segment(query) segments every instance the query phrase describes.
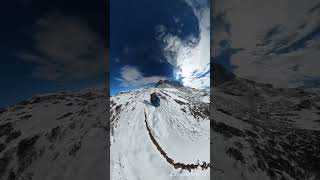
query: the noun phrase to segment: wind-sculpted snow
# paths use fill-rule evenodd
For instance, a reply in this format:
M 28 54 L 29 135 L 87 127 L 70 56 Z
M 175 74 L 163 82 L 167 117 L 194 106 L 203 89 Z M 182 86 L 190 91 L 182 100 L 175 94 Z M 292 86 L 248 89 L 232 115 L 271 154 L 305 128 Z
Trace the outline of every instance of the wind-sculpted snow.
M 209 93 L 201 90 L 195 90 L 182 87 L 180 88 L 149 88 L 141 90 L 121 93 L 111 98 L 111 180 L 130 179 L 130 180 L 141 179 L 209 179 L 210 169 L 210 154 L 209 150 L 210 146 L 209 135 L 210 131 L 209 114 L 206 110 L 209 110 Z M 160 107 L 154 107 L 150 102 L 150 93 L 157 92 L 160 99 Z
M 280 89 L 272 87 L 271 85 L 258 83 L 244 79 L 235 78 L 216 86 L 212 89 L 213 95 L 211 127 L 212 131 L 212 152 L 211 157 L 216 167 L 224 170 L 224 173 L 212 171 L 212 177 L 216 179 L 237 180 L 235 179 L 257 180 L 320 180 L 320 125 L 319 121 L 320 117 L 320 89 Z
M 36 96 L 30 100 L 24 101 L 12 106 L 5 108 L 0 111 L 0 179 L 7 180 L 58 180 L 71 180 L 69 179 L 84 180 L 92 179 L 99 180 L 108 178 L 108 171 L 106 170 L 108 159 L 108 141 L 106 140 L 109 134 L 107 130 L 108 122 L 108 113 L 109 109 L 106 95 L 100 91 L 84 91 L 82 92 L 51 94 L 53 95 Z

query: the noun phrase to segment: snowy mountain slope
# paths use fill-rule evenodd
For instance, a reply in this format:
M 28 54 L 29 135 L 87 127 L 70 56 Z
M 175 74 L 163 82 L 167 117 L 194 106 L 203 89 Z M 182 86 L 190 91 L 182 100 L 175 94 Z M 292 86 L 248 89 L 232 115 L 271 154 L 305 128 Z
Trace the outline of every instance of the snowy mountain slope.
M 212 147 L 211 162 L 218 168 L 225 172 L 212 171 L 211 176 L 216 179 L 236 180 L 240 179 L 253 180 L 272 180 L 276 179 L 287 180 L 316 180 L 320 179 L 320 143 L 320 89 L 283 89 L 275 88 L 268 84 L 264 84 L 235 77 L 215 86 L 211 91 L 213 92 L 211 128 L 212 132 Z
M 107 130 L 108 120 L 107 122 L 109 108 L 106 96 L 102 91 L 96 90 L 91 91 L 84 91 L 70 94 L 64 93 L 38 96 L 1 110 L 0 115 L 0 179 L 11 180 L 15 179 L 50 180 L 54 180 L 58 179 L 65 180 L 75 179 L 80 180 L 97 179 L 105 179 L 108 175 L 106 170 L 108 159 L 108 144 L 107 140 L 109 133 Z
M 320 41 L 320 15 L 319 0 L 285 0 L 281 1 L 275 0 L 249 0 L 241 3 L 237 0 L 226 0 L 222 1 L 213 1 L 211 24 L 214 28 L 212 35 L 214 37 L 211 43 L 211 53 L 215 61 L 219 61 L 238 76 L 259 82 L 270 83 L 278 87 L 286 88 L 290 88 L 302 86 L 319 86 L 319 60 L 320 53 L 319 49 Z
M 139 179 L 209 179 L 210 148 L 209 135 L 209 93 L 205 91 L 197 90 L 182 87 L 180 88 L 150 88 L 134 91 L 121 93 L 111 97 L 111 164 L 111 180 L 126 179 L 134 180 Z M 150 102 L 150 94 L 154 92 L 157 93 L 161 101 L 159 107 L 154 107 Z

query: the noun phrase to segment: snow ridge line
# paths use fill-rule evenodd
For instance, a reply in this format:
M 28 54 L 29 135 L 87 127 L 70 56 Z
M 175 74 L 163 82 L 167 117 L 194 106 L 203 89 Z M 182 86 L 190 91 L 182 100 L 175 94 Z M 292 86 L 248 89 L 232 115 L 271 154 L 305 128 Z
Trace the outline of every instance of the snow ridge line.
M 152 133 L 148 124 L 147 120 L 147 116 L 145 111 L 144 110 L 145 117 L 145 121 L 147 130 L 151 140 L 156 147 L 158 151 L 159 151 L 169 164 L 170 164 L 176 169 L 180 168 L 189 171 L 190 173 L 192 169 L 196 169 L 200 166 L 202 170 L 208 169 L 210 167 L 210 163 L 207 163 L 203 161 L 203 164 L 198 163 L 196 164 L 186 164 L 178 162 L 174 162 L 174 160 L 172 158 L 168 157 L 167 153 L 163 150 L 152 134 Z

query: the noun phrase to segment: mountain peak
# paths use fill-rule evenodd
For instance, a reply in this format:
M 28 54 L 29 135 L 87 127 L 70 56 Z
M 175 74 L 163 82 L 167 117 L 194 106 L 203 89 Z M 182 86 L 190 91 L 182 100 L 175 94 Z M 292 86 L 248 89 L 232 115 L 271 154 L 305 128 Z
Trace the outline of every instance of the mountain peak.
M 161 80 L 157 83 L 156 83 L 155 87 L 161 87 L 159 88 L 163 87 L 161 88 L 166 87 L 177 87 L 175 88 L 183 87 L 183 86 L 180 82 L 172 80 Z

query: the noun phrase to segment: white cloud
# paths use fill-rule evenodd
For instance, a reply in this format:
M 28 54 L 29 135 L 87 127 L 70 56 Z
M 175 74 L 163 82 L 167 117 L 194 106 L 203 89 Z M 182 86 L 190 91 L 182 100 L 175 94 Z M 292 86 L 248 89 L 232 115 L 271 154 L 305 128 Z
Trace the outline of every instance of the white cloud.
M 168 62 L 174 66 L 178 67 L 178 70 L 175 75 L 177 79 L 182 77 L 184 79 L 182 81 L 185 86 L 196 88 L 204 88 L 210 86 L 210 73 L 205 76 L 198 78 L 199 77 L 210 70 L 210 14 L 208 0 L 198 1 L 187 0 L 186 2 L 192 7 L 195 14 L 197 18 L 199 23 L 200 34 L 199 40 L 191 36 L 186 39 L 180 39 L 179 37 L 169 33 L 165 34 L 163 33 L 165 29 L 163 26 L 159 26 L 160 31 L 159 36 L 162 41 L 165 45 L 163 50 Z
M 161 80 L 167 79 L 166 77 L 160 76 L 151 76 L 145 77 L 137 67 L 133 66 L 126 65 L 122 67 L 120 71 L 121 78 L 116 79 L 119 81 L 120 81 L 122 86 L 140 86 L 147 85 L 151 84 L 156 83 Z
M 129 66 L 127 65 L 121 68 L 121 77 L 126 81 L 131 81 L 139 79 L 143 77 L 141 72 L 135 67 Z
M 180 20 L 179 17 L 174 16 L 173 19 L 173 20 L 175 23 L 179 23 Z

